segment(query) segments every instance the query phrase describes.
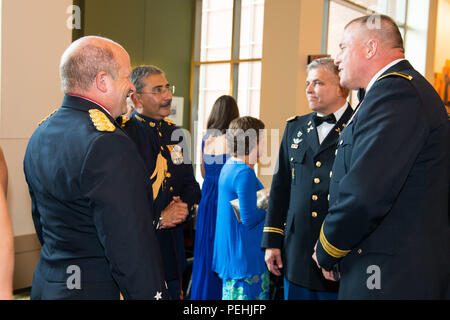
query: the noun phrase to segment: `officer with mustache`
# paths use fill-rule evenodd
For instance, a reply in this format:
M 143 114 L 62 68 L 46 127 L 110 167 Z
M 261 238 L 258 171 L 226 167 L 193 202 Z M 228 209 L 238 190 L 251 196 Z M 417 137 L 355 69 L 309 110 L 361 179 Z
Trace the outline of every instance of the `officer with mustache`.
M 170 116 L 172 98 L 175 88 L 169 84 L 163 71 L 155 66 L 139 66 L 132 71 L 130 78 L 137 90 L 131 96 L 135 109 L 129 118 L 123 116 L 122 125 L 127 133 L 136 144 L 151 176 L 150 177 L 154 202 L 155 211 L 159 218 L 157 226 L 157 236 L 159 241 L 164 264 L 165 276 L 172 299 L 180 299 L 182 295 L 182 277 L 186 264 L 183 230 L 183 222 L 189 220 L 201 198 L 201 193 L 199 185 L 195 179 L 191 162 L 187 151 L 184 147 L 187 141 L 180 128 L 176 126 L 174 122 L 165 117 Z

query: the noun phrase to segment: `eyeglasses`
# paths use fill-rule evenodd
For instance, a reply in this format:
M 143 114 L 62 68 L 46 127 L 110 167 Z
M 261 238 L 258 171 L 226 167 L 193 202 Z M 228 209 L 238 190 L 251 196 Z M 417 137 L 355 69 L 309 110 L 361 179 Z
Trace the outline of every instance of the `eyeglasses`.
M 162 86 L 154 88 L 153 91 L 149 92 L 137 92 L 135 93 L 142 94 L 150 94 L 159 95 L 157 96 L 167 93 L 165 92 L 170 92 L 172 96 L 175 92 L 175 86 L 173 85 L 167 85 L 166 87 L 162 87 Z

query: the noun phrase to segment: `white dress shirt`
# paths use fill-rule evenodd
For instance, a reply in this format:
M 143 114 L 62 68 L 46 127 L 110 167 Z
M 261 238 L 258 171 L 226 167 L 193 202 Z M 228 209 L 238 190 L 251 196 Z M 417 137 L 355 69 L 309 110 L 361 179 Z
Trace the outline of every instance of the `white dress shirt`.
M 321 144 L 332 129 L 332 128 L 336 125 L 331 123 L 325 122 L 324 122 L 316 128 L 317 130 L 319 140 L 319 144 Z M 344 113 L 347 107 L 348 103 L 346 102 L 344 106 L 343 106 L 335 112 L 334 113 L 337 122 L 338 121 Z M 322 116 L 323 115 L 317 114 L 318 117 Z

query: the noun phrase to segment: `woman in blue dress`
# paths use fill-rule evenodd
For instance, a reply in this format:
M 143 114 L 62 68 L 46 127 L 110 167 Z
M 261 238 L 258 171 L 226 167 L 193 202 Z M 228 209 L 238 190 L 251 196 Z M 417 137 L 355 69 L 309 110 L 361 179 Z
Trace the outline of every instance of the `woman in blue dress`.
M 235 98 L 225 95 L 218 98 L 214 104 L 207 123 L 207 134 L 203 137 L 202 144 L 201 173 L 204 179 L 202 187 L 202 197 L 198 207 L 194 248 L 194 258 L 192 275 L 191 300 L 220 300 L 222 293 L 222 283 L 218 276 L 211 269 L 217 209 L 217 191 L 219 174 L 227 158 L 226 149 L 225 132 L 232 120 L 239 117 L 239 111 Z
M 256 176 L 253 168 L 261 153 L 262 141 L 258 131 L 264 129 L 264 125 L 260 120 L 250 117 L 242 117 L 232 121 L 227 134 L 227 143 L 229 152 L 231 156 L 226 162 L 221 171 L 219 179 L 218 202 L 216 229 L 216 234 L 214 244 L 213 269 L 222 280 L 222 300 L 267 300 L 269 296 L 269 274 L 264 259 L 264 252 L 260 248 L 266 211 L 257 207 L 257 191 L 263 189 L 263 186 Z M 229 201 L 239 199 L 240 215 L 240 223 Z

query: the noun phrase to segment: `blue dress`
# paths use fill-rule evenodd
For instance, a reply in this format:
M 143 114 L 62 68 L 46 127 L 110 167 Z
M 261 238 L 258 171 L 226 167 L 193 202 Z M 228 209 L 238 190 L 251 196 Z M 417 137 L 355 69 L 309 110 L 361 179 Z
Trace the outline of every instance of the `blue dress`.
M 204 136 L 202 144 L 202 153 L 205 171 L 205 178 L 202 187 L 202 197 L 198 207 L 194 248 L 194 258 L 192 275 L 191 300 L 220 300 L 222 295 L 222 283 L 217 274 L 213 272 L 211 268 L 216 223 L 218 188 L 218 181 L 220 172 L 228 156 L 227 154 L 215 155 L 204 154 L 203 150 L 205 141 L 208 136 Z
M 261 248 L 261 243 L 266 210 L 256 208 L 256 192 L 264 187 L 257 178 L 253 169 L 247 166 L 244 162 L 228 159 L 220 173 L 216 230 L 212 268 L 223 281 L 223 299 L 268 299 L 268 273 L 264 259 L 264 252 Z M 241 223 L 239 223 L 230 204 L 230 200 L 239 199 Z

